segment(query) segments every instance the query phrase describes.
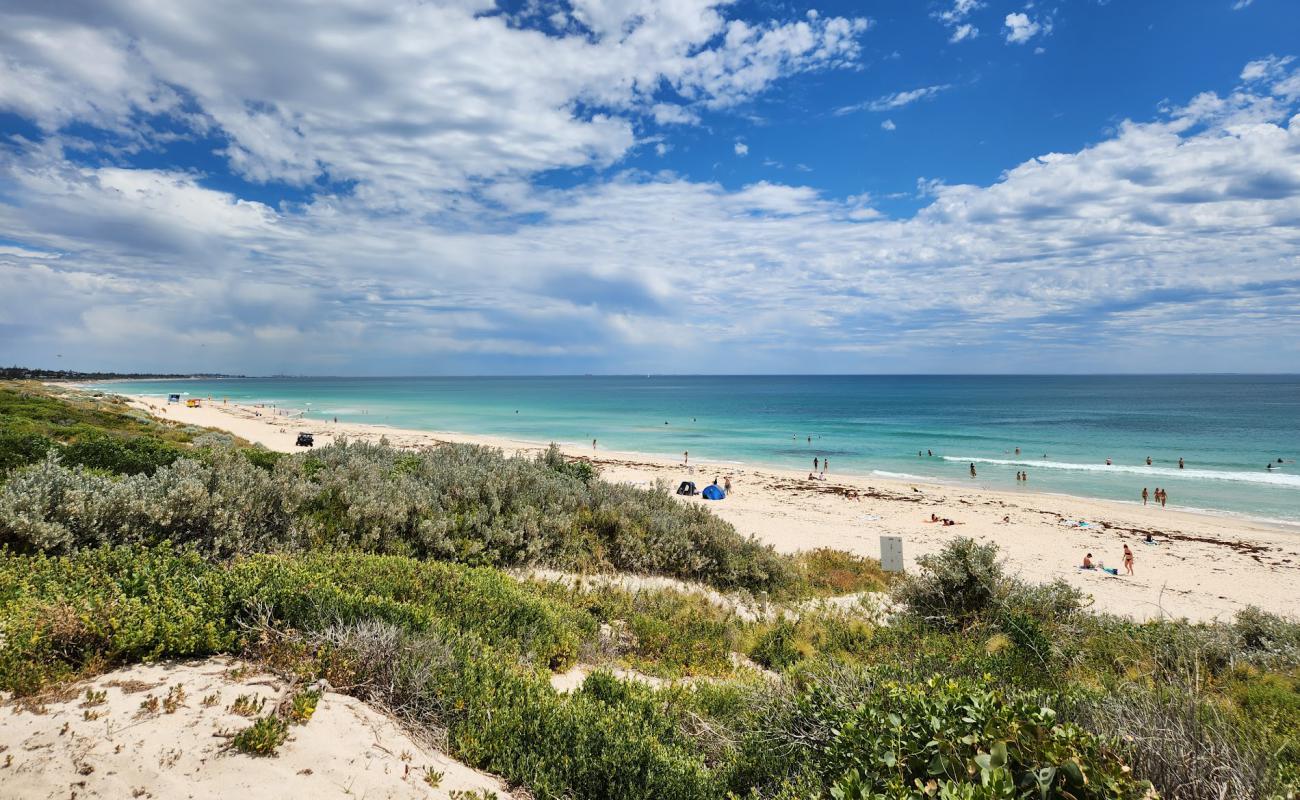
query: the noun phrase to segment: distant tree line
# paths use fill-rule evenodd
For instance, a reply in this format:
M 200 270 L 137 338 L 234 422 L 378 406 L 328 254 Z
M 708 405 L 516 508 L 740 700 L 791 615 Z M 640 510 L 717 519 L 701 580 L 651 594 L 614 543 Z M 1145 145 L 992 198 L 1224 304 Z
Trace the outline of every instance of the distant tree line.
M 0 379 L 9 380 L 93 380 L 116 379 L 165 379 L 188 378 L 219 378 L 242 377 L 215 373 L 189 373 L 185 374 L 157 373 L 84 372 L 68 370 L 53 370 L 21 367 L 15 366 L 0 368 Z

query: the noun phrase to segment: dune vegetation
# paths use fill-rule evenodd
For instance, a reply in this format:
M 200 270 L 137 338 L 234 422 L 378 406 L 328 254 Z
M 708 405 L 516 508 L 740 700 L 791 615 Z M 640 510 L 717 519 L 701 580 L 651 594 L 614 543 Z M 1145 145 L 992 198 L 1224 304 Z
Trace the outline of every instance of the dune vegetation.
M 0 387 L 0 688 L 28 705 L 82 677 L 134 662 L 237 654 L 307 684 L 319 681 L 378 706 L 458 758 L 540 798 L 1293 798 L 1300 783 L 1300 623 L 1250 609 L 1228 624 L 1138 623 L 1088 612 L 1086 598 L 1064 584 L 1031 585 L 1002 573 L 994 547 L 960 539 L 904 580 L 889 582 L 871 560 L 832 551 L 782 556 L 667 492 L 606 484 L 584 462 L 570 463 L 553 450 L 539 458 L 510 458 L 487 448 L 446 446 L 418 452 L 352 442 L 281 456 L 208 432 L 155 422 L 109 400 L 57 395 L 26 383 Z M 287 724 L 261 715 L 237 736 L 250 752 L 273 752 Z M 615 572 L 669 576 L 701 588 L 618 588 L 597 578 Z M 591 672 L 572 693 L 554 689 L 553 679 L 578 664 Z M 529 577 L 531 566 L 590 576 L 561 581 Z M 829 603 L 818 598 L 866 590 L 860 603 Z

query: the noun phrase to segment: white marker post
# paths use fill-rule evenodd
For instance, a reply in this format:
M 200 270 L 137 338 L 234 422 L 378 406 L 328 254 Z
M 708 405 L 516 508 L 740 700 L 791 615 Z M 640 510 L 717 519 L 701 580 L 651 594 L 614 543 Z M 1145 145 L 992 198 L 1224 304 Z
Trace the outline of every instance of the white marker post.
M 904 571 L 902 537 L 897 535 L 881 535 L 880 540 L 881 554 L 880 561 L 882 569 L 886 572 L 902 573 Z

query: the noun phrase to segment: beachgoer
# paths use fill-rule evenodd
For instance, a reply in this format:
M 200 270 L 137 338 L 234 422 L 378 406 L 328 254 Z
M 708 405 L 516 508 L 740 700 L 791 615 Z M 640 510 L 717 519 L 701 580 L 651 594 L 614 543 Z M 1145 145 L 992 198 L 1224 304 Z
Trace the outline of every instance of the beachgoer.
M 714 475 L 716 476 L 715 477 L 712 482 L 712 485 L 717 486 L 719 481 L 719 476 Z
M 1167 491 L 1161 488 L 1160 503 L 1163 509 L 1167 502 Z
M 1028 478 L 1027 470 L 1022 473 L 1022 481 L 1027 482 Z
M 1020 455 L 1021 451 L 1022 450 L 1018 447 L 1015 448 L 1015 453 L 1016 455 Z
M 597 449 L 597 439 L 593 438 L 592 444 L 593 450 Z
M 1150 456 L 1149 455 L 1146 459 L 1146 463 L 1148 466 L 1152 464 L 1152 460 Z
M 1184 469 L 1184 460 L 1181 456 L 1179 459 L 1178 465 L 1179 469 Z
M 1267 471 L 1271 471 L 1275 468 L 1274 467 L 1272 462 L 1269 462 L 1266 466 Z
M 829 459 L 827 458 L 822 460 L 822 473 L 823 475 L 828 471 L 829 467 Z
M 1134 555 L 1126 543 L 1123 547 L 1124 555 L 1124 563 L 1127 574 L 1133 575 Z
M 732 491 L 731 476 L 726 476 L 724 479 L 724 491 L 729 495 Z
M 1002 521 L 1004 524 L 1008 524 L 1011 522 L 1010 517 L 1009 515 L 1004 515 Z
M 684 465 L 687 465 L 689 462 L 689 453 L 688 451 L 684 451 Z
M 938 522 L 941 520 L 940 519 L 937 515 L 932 512 L 929 522 Z
M 1094 566 L 1092 562 L 1092 553 L 1087 553 L 1082 563 L 1082 569 L 1094 569 Z
M 932 450 L 926 450 L 927 454 L 929 457 L 933 457 L 933 453 Z
M 1105 462 L 1107 466 L 1113 465 L 1112 464 L 1112 459 L 1110 458 L 1106 458 Z
M 1152 534 L 1149 530 L 1145 536 L 1144 543 L 1149 544 L 1155 544 Z
M 1148 498 L 1148 488 L 1144 487 L 1141 493 L 1142 498 L 1144 506 L 1147 504 Z
M 974 463 L 972 462 L 969 469 L 971 477 L 976 477 L 976 469 Z
M 819 465 L 819 459 L 818 457 L 814 457 L 814 472 L 818 471 Z

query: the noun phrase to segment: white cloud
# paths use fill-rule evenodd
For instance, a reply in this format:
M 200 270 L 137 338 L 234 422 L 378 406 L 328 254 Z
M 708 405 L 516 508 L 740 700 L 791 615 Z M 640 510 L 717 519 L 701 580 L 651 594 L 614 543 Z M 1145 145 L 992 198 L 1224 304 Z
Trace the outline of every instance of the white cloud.
M 1167 369 L 1300 369 L 1300 115 L 1297 71 L 1279 58 L 1249 64 L 1232 95 L 1200 94 L 1152 121 L 1122 123 L 1111 137 L 1076 152 L 1044 154 L 1014 167 L 988 186 L 918 183 L 925 207 L 914 215 L 892 219 L 868 197 L 839 199 L 806 186 L 761 182 L 736 190 L 663 171 L 607 173 L 562 190 L 532 183 L 530 170 L 616 158 L 629 147 L 667 144 L 634 131 L 656 113 L 639 80 L 662 81 L 670 63 L 700 55 L 690 47 L 656 60 L 649 70 L 593 68 L 585 59 L 618 61 L 645 25 L 662 26 L 666 39 L 735 54 L 765 36 L 736 30 L 734 46 L 706 34 L 729 29 L 706 14 L 627 14 L 606 4 L 573 5 L 581 37 L 550 37 L 441 9 L 458 33 L 434 31 L 385 41 L 366 28 L 374 8 L 356 1 L 355 40 L 341 20 L 300 39 L 293 24 L 262 29 L 283 61 L 242 63 L 269 41 L 232 44 L 227 75 L 143 33 L 99 87 L 67 66 L 8 59 L 0 89 L 12 109 L 30 87 L 7 83 L 14 70 L 41 78 L 43 126 L 88 117 L 121 127 L 129 144 L 149 144 L 133 120 L 147 100 L 231 135 L 251 174 L 329 174 L 361 181 L 358 189 L 273 208 L 214 188 L 199 172 L 87 164 L 67 158 L 59 135 L 39 144 L 7 143 L 0 155 L 0 254 L 0 360 L 47 364 L 56 352 L 83 367 L 292 372 L 680 371 L 697 363 L 700 340 L 726 349 L 736 370 L 792 370 L 842 370 L 1108 369 L 1133 353 L 1159 352 Z M 232 15 L 213 11 L 189 45 L 212 53 Z M 421 62 L 400 49 L 437 53 L 443 72 L 415 69 L 409 90 L 387 70 Z M 944 90 L 935 86 L 887 95 L 861 108 L 896 109 Z M 797 38 L 800 23 L 818 40 L 821 17 L 764 27 Z M 697 80 L 693 104 L 743 96 L 743 87 L 716 95 Z M 325 69 L 302 81 L 290 70 L 251 71 L 298 62 Z M 577 97 L 612 102 L 604 112 L 576 113 Z M 788 71 L 796 42 L 769 41 Z M 630 76 L 622 87 L 589 83 L 594 74 Z M 406 8 L 408 26 L 428 23 L 424 5 Z M 122 25 L 106 2 L 101 37 Z M 152 80 L 158 74 L 186 93 L 170 98 Z M 484 74 L 484 58 L 525 87 Z M 226 107 L 221 101 L 242 96 L 267 103 Z M 508 72 L 526 64 L 545 76 Z
M 1293 56 L 1278 57 L 1271 55 L 1265 58 L 1248 62 L 1241 72 L 1239 77 L 1242 81 L 1250 83 L 1268 79 L 1275 80 L 1282 77 L 1290 64 L 1295 60 Z
M 737 140 L 734 144 L 734 151 L 737 156 L 747 156 L 749 152 L 749 148 L 747 144 Z
M 1006 39 L 1007 43 L 1023 44 L 1029 41 L 1037 35 L 1050 33 L 1052 26 L 1050 19 L 1042 21 L 1031 19 L 1027 14 L 1020 12 L 1008 14 L 1005 19 Z
M 896 124 L 890 119 L 885 119 L 881 124 L 881 128 L 887 131 L 892 131 L 896 130 Z
M 0 109 L 16 112 L 52 132 L 74 121 L 110 129 L 136 149 L 156 142 L 158 116 L 178 135 L 210 134 L 229 139 L 225 155 L 234 169 L 252 181 L 283 181 L 304 186 L 318 180 L 353 181 L 368 203 L 393 207 L 442 206 L 445 192 L 464 191 L 478 182 L 559 168 L 610 165 L 635 146 L 638 123 L 696 124 L 699 114 L 689 106 L 728 108 L 751 98 L 791 73 L 855 66 L 867 19 L 817 16 L 749 23 L 724 17 L 724 0 L 576 2 L 571 27 L 560 37 L 521 27 L 482 0 L 433 3 L 399 0 L 382 12 L 362 0 L 211 3 L 175 0 L 162 15 L 149 0 L 103 0 L 90 11 L 81 4 L 30 4 L 0 12 Z M 669 85 L 686 104 L 667 105 L 655 95 Z
M 949 43 L 958 43 L 967 39 L 977 38 L 979 31 L 974 25 L 968 23 L 964 23 L 955 28 L 949 39 Z
M 1251 5 L 1253 2 L 1253 0 L 1238 0 L 1231 6 L 1232 10 L 1236 11 L 1244 9 Z

